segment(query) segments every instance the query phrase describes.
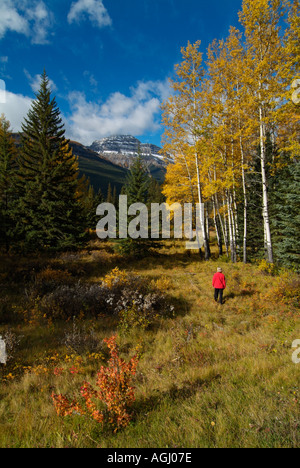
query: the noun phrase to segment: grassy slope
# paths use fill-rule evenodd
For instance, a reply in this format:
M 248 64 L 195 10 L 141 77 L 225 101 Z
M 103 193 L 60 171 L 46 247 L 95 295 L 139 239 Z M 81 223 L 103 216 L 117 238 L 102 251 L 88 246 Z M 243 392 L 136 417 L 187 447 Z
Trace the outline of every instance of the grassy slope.
M 140 343 L 143 352 L 136 377 L 136 398 L 133 421 L 126 429 L 116 434 L 109 431 L 101 432 L 97 424 L 82 417 L 71 417 L 62 421 L 54 412 L 50 396 L 53 389 L 71 394 L 85 378 L 91 379 L 100 364 L 85 361 L 83 375 L 70 375 L 65 378 L 34 372 L 25 375 L 13 366 L 35 365 L 47 355 L 54 356 L 57 351 L 63 356 L 65 351 L 61 343 L 64 325 L 40 326 L 11 324 L 8 316 L 0 327 L 1 334 L 9 325 L 23 337 L 14 362 L 9 368 L 3 368 L 0 373 L 7 380 L 0 385 L 0 447 L 236 447 L 298 447 L 300 442 L 299 433 L 299 375 L 300 367 L 292 362 L 292 341 L 300 338 L 299 309 L 283 304 L 269 295 L 278 279 L 266 276 L 250 265 L 223 265 L 228 281 L 225 304 L 221 307 L 212 301 L 211 279 L 217 265 L 215 261 L 204 263 L 194 254 L 190 259 L 181 247 L 170 244 L 163 249 L 160 256 L 134 262 L 126 262 L 107 249 L 98 246 L 91 254 L 66 255 L 61 261 L 70 271 L 81 272 L 82 280 L 96 281 L 117 265 L 150 279 L 166 278 L 167 292 L 177 300 L 176 316 L 172 319 L 161 320 L 149 331 L 134 330 L 127 336 L 118 339 L 125 358 L 132 354 L 134 348 Z M 103 319 L 95 323 L 99 339 L 110 336 L 116 331 L 116 320 Z M 2 296 L 20 303 L 16 288 L 4 287 Z M 17 265 L 20 271 L 32 268 L 24 260 Z M 7 378 L 8 372 L 12 373 L 12 378 Z
M 112 163 L 98 156 L 93 152 L 84 147 L 79 143 L 72 141 L 70 143 L 74 153 L 78 158 L 79 168 L 80 172 L 90 179 L 90 181 L 96 191 L 100 188 L 103 194 L 106 195 L 109 183 L 111 184 L 113 190 L 115 186 L 119 194 L 125 182 L 128 172 L 127 170 Z
M 96 191 L 100 188 L 105 196 L 110 182 L 113 190 L 115 186 L 119 194 L 128 174 L 128 170 L 115 164 L 114 164 L 99 156 L 93 151 L 74 141 L 71 141 L 70 144 L 73 150 L 74 155 L 78 156 L 79 167 L 81 174 L 85 174 L 89 178 L 91 183 Z M 160 183 L 164 182 L 165 173 L 161 168 L 151 165 L 150 170 L 151 175 Z

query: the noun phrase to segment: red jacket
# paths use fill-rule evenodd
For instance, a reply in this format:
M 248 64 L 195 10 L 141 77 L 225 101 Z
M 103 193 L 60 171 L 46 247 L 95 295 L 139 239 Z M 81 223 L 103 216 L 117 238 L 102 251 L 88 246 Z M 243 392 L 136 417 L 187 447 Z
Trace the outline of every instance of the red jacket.
M 222 273 L 216 273 L 213 278 L 213 280 L 212 284 L 214 288 L 219 289 L 225 289 L 226 287 L 226 282 L 225 275 Z

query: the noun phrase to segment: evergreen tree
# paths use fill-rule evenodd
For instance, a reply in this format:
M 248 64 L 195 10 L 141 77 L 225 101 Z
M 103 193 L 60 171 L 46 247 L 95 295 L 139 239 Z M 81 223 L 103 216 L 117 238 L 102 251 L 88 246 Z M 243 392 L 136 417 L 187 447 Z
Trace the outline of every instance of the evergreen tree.
M 113 197 L 111 183 L 109 183 L 107 191 L 107 195 L 106 202 L 109 203 L 113 204 Z
M 147 195 L 149 187 L 150 181 L 149 174 L 143 162 L 140 152 L 132 165 L 126 181 L 125 187 L 125 191 L 128 198 L 128 204 L 130 205 L 136 203 L 147 203 Z
M 286 167 L 277 174 L 274 193 L 273 194 L 272 215 L 273 220 L 272 224 L 274 239 L 274 245 L 275 257 L 278 264 L 287 268 L 292 268 L 300 272 L 300 239 L 299 235 L 300 229 L 300 214 L 299 210 L 300 204 L 300 162 L 298 161 Z
M 158 181 L 152 177 L 151 176 L 148 191 L 148 200 L 147 198 L 148 205 L 151 205 L 151 203 L 158 203 L 160 204 L 165 202 L 165 198 L 163 194 L 162 193 L 162 188 Z
M 17 151 L 10 130 L 10 123 L 6 120 L 4 115 L 1 115 L 0 120 L 0 248 L 4 247 L 7 253 L 13 240 L 14 230 L 14 225 L 12 217 L 13 207 L 16 197 L 15 185 L 17 168 L 16 163 Z
M 51 91 L 45 70 L 41 78 L 40 88 L 22 127 L 22 144 L 19 168 L 21 195 L 21 200 L 18 206 L 19 215 L 18 230 L 19 235 L 22 240 L 25 250 L 60 249 L 76 248 L 82 245 L 86 236 L 83 209 L 80 203 L 80 190 L 78 164 L 69 145 L 69 141 L 65 139 L 65 132 L 55 98 L 51 99 Z
M 116 208 L 117 210 L 118 204 L 118 199 L 117 190 L 115 186 L 114 186 L 112 198 L 112 202 L 113 204 Z
M 100 188 L 97 193 L 95 191 L 93 187 L 94 186 L 89 185 L 88 190 L 86 194 L 84 205 L 85 205 L 85 209 L 87 222 L 87 228 L 91 230 L 95 230 L 96 228 L 97 223 L 98 219 L 96 215 L 96 212 L 98 205 L 104 202 L 104 199 Z
M 150 181 L 149 173 L 144 165 L 140 152 L 132 165 L 123 190 L 122 189 L 123 194 L 127 195 L 127 199 L 128 207 L 136 203 L 147 204 L 148 192 Z M 143 256 L 147 254 L 151 246 L 151 240 L 142 238 L 132 239 L 129 235 L 126 239 L 122 239 L 117 242 L 117 250 L 121 253 L 126 255 Z M 134 216 L 128 216 L 128 225 L 136 217 Z
M 251 194 L 247 202 L 248 216 L 247 239 L 247 245 L 249 252 L 249 259 L 251 260 L 264 257 L 264 239 L 263 216 L 263 204 L 261 192 L 261 177 L 260 146 L 258 146 L 256 153 L 251 162 L 249 169 L 245 175 L 245 180 L 247 191 L 247 193 Z M 266 175 L 268 182 L 266 187 L 267 193 L 270 198 L 270 215 L 274 214 L 271 208 L 272 202 L 272 195 L 276 189 L 274 186 L 274 173 L 273 162 L 277 155 L 276 145 L 272 141 L 270 133 L 269 131 L 266 136 L 265 149 L 266 171 Z M 242 220 L 242 216 L 240 212 L 240 216 Z

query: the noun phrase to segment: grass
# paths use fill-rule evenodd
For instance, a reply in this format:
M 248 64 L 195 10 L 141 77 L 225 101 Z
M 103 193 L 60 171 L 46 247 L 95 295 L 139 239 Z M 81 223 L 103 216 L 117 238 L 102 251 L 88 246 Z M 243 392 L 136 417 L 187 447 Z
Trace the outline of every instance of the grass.
M 300 338 L 299 315 L 299 303 L 292 299 L 299 295 L 299 277 L 291 272 L 271 277 L 253 265 L 222 263 L 228 284 L 223 307 L 213 302 L 211 280 L 218 264 L 217 260 L 201 261 L 197 254 L 188 255 L 180 243 L 165 243 L 158 255 L 136 261 L 125 259 L 113 253 L 110 245 L 94 241 L 88 251 L 65 255 L 50 259 L 46 257 L 35 260 L 2 258 L 1 267 L 0 335 L 10 328 L 21 340 L 11 361 L 0 369 L 0 447 L 107 447 L 112 448 L 275 447 L 299 447 L 300 404 L 299 365 L 292 362 L 292 342 Z M 25 292 L 37 271 L 48 267 L 65 269 L 82 282 L 98 282 L 116 266 L 157 284 L 166 291 L 175 305 L 174 317 L 160 318 L 146 330 L 136 328 L 118 338 L 122 356 L 128 361 L 138 345 L 141 355 L 134 383 L 136 398 L 132 411 L 132 419 L 128 427 L 116 433 L 108 427 L 102 429 L 96 422 L 81 416 L 61 418 L 54 411 L 51 396 L 53 390 L 72 395 L 84 380 L 93 380 L 97 370 L 107 359 L 106 350 L 102 347 L 98 356 L 86 352 L 82 356 L 70 355 L 63 342 L 64 333 L 72 324 L 64 322 L 49 322 L 26 323 L 16 310 L 26 299 Z M 99 342 L 118 331 L 118 317 L 104 317 L 93 320 L 83 316 L 81 324 L 93 327 Z M 65 369 L 63 375 L 55 375 L 52 371 L 56 366 Z M 79 368 L 79 374 L 67 372 L 71 365 Z

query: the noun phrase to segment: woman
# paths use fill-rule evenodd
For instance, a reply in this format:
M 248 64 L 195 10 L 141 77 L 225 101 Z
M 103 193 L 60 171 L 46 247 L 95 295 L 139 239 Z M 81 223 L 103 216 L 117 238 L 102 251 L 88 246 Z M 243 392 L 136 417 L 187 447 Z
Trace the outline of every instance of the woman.
M 213 280 L 212 284 L 215 289 L 214 296 L 215 301 L 218 302 L 218 297 L 220 302 L 218 303 L 223 304 L 223 293 L 226 288 L 226 280 L 225 276 L 222 271 L 222 268 L 219 267 L 213 278 Z

